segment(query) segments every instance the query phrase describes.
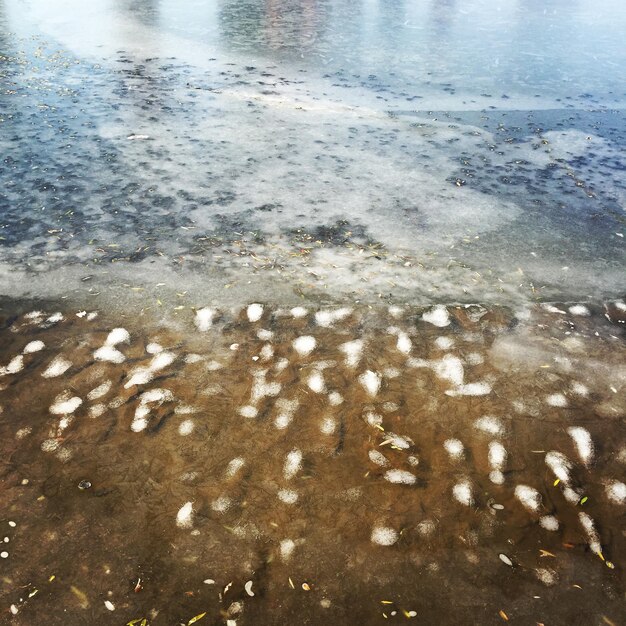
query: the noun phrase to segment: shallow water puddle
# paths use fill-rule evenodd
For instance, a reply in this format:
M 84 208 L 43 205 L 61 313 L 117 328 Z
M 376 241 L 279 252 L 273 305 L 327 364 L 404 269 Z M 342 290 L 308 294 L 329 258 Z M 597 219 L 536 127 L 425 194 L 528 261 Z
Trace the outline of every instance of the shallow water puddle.
M 238 311 L 199 309 L 184 321 L 135 319 L 133 324 L 86 312 L 25 311 L 5 316 L 0 336 L 2 481 L 2 609 L 14 624 L 167 624 L 374 623 L 411 620 L 421 624 L 500 623 L 619 623 L 623 617 L 626 489 L 626 377 L 622 303 L 585 307 L 535 306 L 520 312 L 490 307 L 279 309 L 254 303 Z

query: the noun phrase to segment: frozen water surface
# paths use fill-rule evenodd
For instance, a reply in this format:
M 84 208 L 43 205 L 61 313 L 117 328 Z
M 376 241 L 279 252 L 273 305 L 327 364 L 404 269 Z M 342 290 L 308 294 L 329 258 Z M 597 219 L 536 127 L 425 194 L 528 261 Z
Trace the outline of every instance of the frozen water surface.
M 0 620 L 17 626 L 107 624 L 161 625 L 368 624 L 413 620 L 420 624 L 623 624 L 625 615 L 626 429 L 625 265 L 626 9 L 618 0 L 399 0 L 135 0 L 4 0 L 0 5 L 0 523 Z

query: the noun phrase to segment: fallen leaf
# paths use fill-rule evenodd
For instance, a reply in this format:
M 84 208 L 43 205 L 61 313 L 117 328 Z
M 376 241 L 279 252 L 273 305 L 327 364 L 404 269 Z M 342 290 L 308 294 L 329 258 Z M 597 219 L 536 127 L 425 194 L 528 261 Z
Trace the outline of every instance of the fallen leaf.
M 509 621 L 509 619 L 506 613 L 502 610 L 500 610 L 499 613 L 500 617 L 505 621 Z

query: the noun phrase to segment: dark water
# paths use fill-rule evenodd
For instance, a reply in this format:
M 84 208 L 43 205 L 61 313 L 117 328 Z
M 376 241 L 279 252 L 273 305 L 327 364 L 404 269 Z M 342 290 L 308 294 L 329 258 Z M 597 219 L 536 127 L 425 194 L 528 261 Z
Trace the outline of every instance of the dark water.
M 0 0 L 0 527 L 0 622 L 20 626 L 105 624 L 130 626 L 413 623 L 420 624 L 620 625 L 625 623 L 626 391 L 624 231 L 626 202 L 625 9 L 619 1 L 375 0 L 153 1 Z

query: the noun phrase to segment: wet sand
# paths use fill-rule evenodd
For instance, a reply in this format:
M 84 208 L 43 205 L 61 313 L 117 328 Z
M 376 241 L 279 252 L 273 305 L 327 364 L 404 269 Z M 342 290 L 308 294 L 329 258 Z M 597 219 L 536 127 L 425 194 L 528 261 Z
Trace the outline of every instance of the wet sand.
M 253 304 L 237 310 L 189 309 L 165 316 L 96 314 L 48 303 L 35 314 L 32 303 L 4 302 L 0 335 L 2 487 L 0 525 L 5 542 L 2 554 L 1 621 L 20 626 L 106 624 L 224 624 L 379 624 L 390 621 L 424 624 L 623 624 L 625 619 L 626 403 L 625 305 L 620 303 L 533 305 L 523 309 L 471 306 L 288 309 Z

